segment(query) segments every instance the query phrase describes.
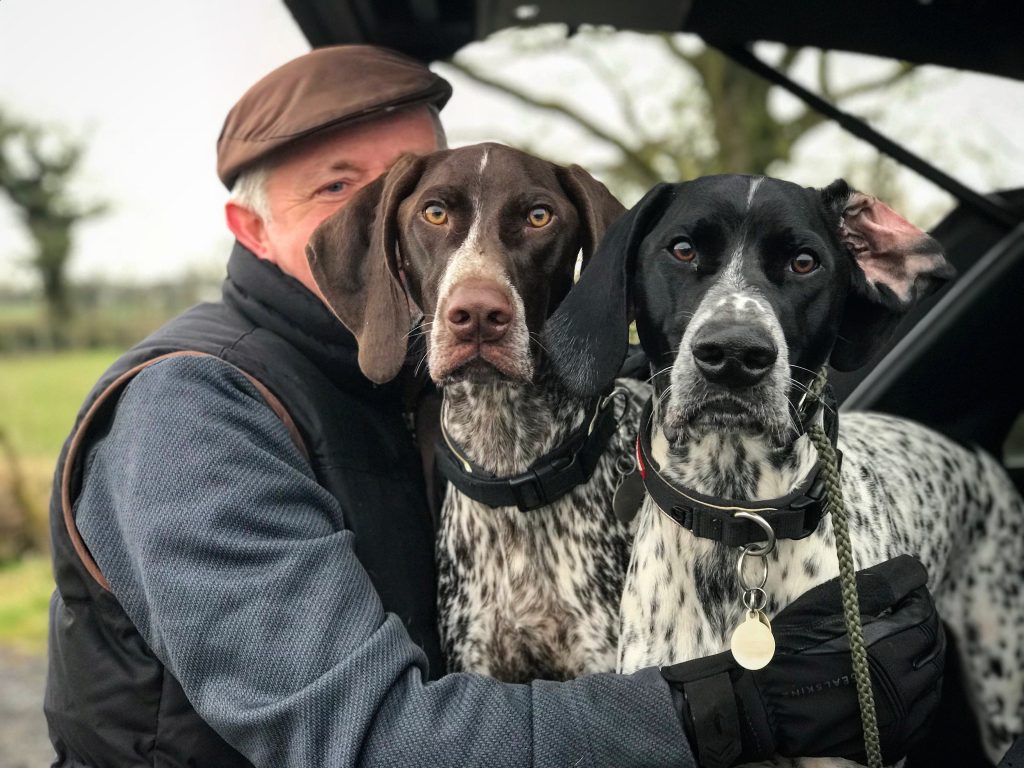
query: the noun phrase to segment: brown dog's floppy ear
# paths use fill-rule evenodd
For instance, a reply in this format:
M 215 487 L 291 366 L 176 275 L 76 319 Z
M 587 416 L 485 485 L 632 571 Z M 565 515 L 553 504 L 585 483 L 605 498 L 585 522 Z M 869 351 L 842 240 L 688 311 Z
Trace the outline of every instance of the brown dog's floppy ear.
M 605 390 L 618 374 L 628 347 L 628 326 L 630 321 L 632 282 L 637 252 L 644 237 L 664 213 L 674 188 L 668 184 L 659 184 L 647 193 L 639 203 L 615 221 L 605 234 L 589 264 L 582 272 L 580 279 L 545 324 L 542 334 L 544 346 L 557 376 L 572 393 L 582 396 L 593 396 Z
M 902 318 L 916 303 L 934 292 L 955 275 L 955 269 L 946 261 L 940 244 L 876 198 L 852 189 L 842 178 L 819 192 L 826 209 L 836 223 L 839 242 L 851 259 L 851 287 L 839 328 L 839 337 L 829 361 L 838 370 L 853 370 L 867 363 L 884 345 Z
M 595 252 L 606 230 L 627 210 L 611 193 L 604 184 L 596 179 L 582 167 L 576 164 L 566 167 L 556 166 L 556 174 L 561 185 L 580 215 L 580 236 L 584 268 Z
M 407 299 L 399 274 L 397 213 L 399 205 L 414 189 L 422 173 L 423 159 L 406 154 L 386 174 L 359 190 L 349 203 L 322 223 L 313 233 L 306 247 L 306 254 L 314 278 L 325 300 L 336 315 L 357 339 L 359 365 L 365 376 L 376 383 L 383 383 L 396 377 L 405 359 L 411 318 Z

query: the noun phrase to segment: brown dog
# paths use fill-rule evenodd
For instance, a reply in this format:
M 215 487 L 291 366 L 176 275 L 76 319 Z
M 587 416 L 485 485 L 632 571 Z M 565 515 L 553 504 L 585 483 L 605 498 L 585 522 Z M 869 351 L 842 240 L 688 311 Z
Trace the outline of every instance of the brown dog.
M 401 160 L 388 174 L 359 192 L 348 206 L 319 227 L 307 249 L 312 271 L 327 301 L 358 340 L 360 365 L 367 376 L 378 383 L 395 377 L 405 361 L 412 320 L 409 300 L 423 312 L 427 363 L 432 379 L 444 388 L 443 422 L 452 481 L 442 510 L 438 546 L 440 623 L 450 668 L 482 672 L 505 679 L 562 678 L 614 668 L 619 597 L 628 551 L 627 532 L 610 511 L 618 458 L 628 455 L 640 408 L 626 407 L 641 396 L 582 398 L 571 396 L 551 374 L 538 337 L 544 322 L 572 286 L 575 262 L 581 249 L 586 262 L 607 226 L 624 210 L 607 189 L 579 167 L 561 167 L 504 146 L 485 144 Z

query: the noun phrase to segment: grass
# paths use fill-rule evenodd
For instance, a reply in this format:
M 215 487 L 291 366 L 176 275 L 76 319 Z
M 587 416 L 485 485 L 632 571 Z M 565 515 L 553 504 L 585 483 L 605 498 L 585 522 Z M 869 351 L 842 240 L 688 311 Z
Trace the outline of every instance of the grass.
M 56 458 L 84 397 L 99 376 L 119 354 L 115 349 L 101 349 L 54 353 L 25 354 L 0 357 L 0 427 L 5 431 L 20 456 L 28 460 L 43 458 Z
M 6 302 L 0 305 L 0 324 L 8 322 L 31 322 L 36 323 L 41 322 L 43 315 L 40 305 L 38 303 L 26 302 Z
M 20 473 L 31 494 L 32 506 L 29 527 L 38 546 L 43 549 L 46 539 L 46 514 L 51 475 L 60 449 L 69 432 L 84 397 L 100 375 L 119 354 L 113 349 L 77 351 L 0 356 L 0 427 L 15 449 Z M 48 554 L 36 553 L 12 562 L 0 562 L 0 646 L 35 655 L 45 651 L 49 599 L 53 586 Z M 0 466 L 0 483 L 9 482 L 10 466 Z M 0 486 L 0 498 L 6 488 Z
M 49 600 L 54 586 L 49 558 L 44 555 L 31 555 L 19 561 L 0 565 L 0 646 L 28 654 L 39 655 L 45 652 L 46 644 Z

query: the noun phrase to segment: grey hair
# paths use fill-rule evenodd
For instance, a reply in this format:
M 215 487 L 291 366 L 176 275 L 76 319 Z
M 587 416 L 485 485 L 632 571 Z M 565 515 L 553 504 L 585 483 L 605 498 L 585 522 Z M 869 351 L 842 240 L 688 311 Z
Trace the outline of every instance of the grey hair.
M 254 212 L 266 223 L 271 222 L 271 213 L 266 191 L 267 180 L 275 164 L 275 159 L 271 157 L 242 171 L 238 176 L 231 191 L 231 201 Z M 437 106 L 426 105 L 432 122 L 438 150 L 443 150 L 448 148 L 446 135 Z
M 266 188 L 268 178 L 273 165 L 272 161 L 267 160 L 244 170 L 239 174 L 231 191 L 231 201 L 254 212 L 267 224 L 271 221 L 271 213 Z

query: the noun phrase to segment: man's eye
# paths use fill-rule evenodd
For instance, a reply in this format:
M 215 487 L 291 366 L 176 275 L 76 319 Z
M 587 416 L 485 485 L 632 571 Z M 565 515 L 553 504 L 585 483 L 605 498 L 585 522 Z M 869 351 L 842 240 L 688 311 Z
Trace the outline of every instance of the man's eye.
M 344 191 L 348 188 L 348 183 L 341 181 L 336 181 L 321 188 L 321 193 L 334 194 L 338 194 Z

